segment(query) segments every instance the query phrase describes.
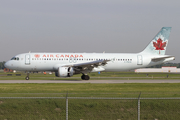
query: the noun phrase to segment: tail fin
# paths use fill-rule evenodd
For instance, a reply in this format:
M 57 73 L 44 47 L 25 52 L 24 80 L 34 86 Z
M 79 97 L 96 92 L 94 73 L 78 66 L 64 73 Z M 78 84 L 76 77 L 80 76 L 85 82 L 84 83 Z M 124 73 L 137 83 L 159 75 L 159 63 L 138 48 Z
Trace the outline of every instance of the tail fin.
M 149 44 L 141 53 L 146 54 L 152 54 L 161 55 L 165 55 L 165 53 L 168 43 L 169 36 L 171 31 L 171 27 L 163 27 L 161 30 L 154 38 Z

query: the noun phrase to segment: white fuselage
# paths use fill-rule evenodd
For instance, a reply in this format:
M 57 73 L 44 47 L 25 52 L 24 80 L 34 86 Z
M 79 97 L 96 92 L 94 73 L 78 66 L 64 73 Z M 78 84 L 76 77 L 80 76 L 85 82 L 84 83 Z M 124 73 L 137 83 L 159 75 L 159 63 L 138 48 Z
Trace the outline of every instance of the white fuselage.
M 20 54 L 15 56 L 16 60 L 10 60 L 4 65 L 9 67 L 8 68 L 13 70 L 28 71 L 57 71 L 58 67 L 65 65 L 69 65 L 81 63 L 85 63 L 100 60 L 109 60 L 106 65 L 102 66 L 98 66 L 98 67 L 93 69 L 91 72 L 106 71 L 122 71 L 134 69 L 139 68 L 146 67 L 162 63 L 168 61 L 172 60 L 175 58 L 170 58 L 156 62 L 152 62 L 151 59 L 155 57 L 159 57 L 159 55 L 153 55 L 155 56 L 142 54 L 140 53 L 135 54 L 109 53 L 23 53 L 25 54 Z
M 160 31 L 142 52 L 138 53 L 131 54 L 131 53 L 97 53 L 26 53 L 17 55 L 7 62 L 5 63 L 5 67 L 6 67 L 13 70 L 20 70 L 29 72 L 34 71 L 53 71 L 57 77 L 70 77 L 74 75 L 72 74 L 78 74 L 82 73 L 81 79 L 84 80 L 89 80 L 89 76 L 87 74 L 90 72 L 111 71 L 122 71 L 134 69 L 151 66 L 154 65 L 163 63 L 169 61 L 173 60 L 176 58 L 173 56 L 164 55 L 167 47 L 169 36 L 171 29 L 171 27 L 163 27 Z M 30 76 L 26 75 L 26 80 L 28 80 Z

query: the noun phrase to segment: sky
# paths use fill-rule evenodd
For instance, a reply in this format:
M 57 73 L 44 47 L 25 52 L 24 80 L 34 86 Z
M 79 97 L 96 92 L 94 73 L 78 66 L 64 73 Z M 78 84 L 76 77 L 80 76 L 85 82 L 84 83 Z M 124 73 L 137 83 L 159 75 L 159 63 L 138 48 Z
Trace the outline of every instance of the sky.
M 172 27 L 170 36 L 166 52 L 166 54 L 175 56 L 177 60 L 171 61 L 175 63 L 180 63 L 180 53 L 179 55 L 180 47 L 180 39 L 179 35 L 180 27 L 180 6 L 179 8 L 180 1 L 176 0 L 110 0 L 26 0 L 1 0 L 0 3 L 0 61 L 7 61 L 17 54 L 29 52 L 69 52 L 80 52 L 93 53 L 91 52 L 101 53 L 105 51 L 107 53 L 137 53 L 142 51 L 160 30 L 163 27 Z

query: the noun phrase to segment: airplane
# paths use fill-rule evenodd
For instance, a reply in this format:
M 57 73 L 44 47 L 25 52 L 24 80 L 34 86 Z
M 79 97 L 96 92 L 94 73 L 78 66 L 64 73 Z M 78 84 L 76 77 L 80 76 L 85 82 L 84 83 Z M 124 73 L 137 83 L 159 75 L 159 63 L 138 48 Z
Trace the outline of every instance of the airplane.
M 140 68 L 151 66 L 159 64 L 173 60 L 175 60 L 175 57 L 170 55 L 165 55 L 166 50 L 167 48 L 169 37 L 171 31 L 171 27 L 162 27 L 162 28 L 158 34 L 154 37 L 148 45 L 142 52 L 136 53 L 27 53 L 19 54 L 15 56 L 10 60 L 5 63 L 5 67 L 14 70 L 22 71 L 26 71 L 28 75 L 24 78 L 29 81 L 29 72 L 46 71 L 48 71 L 55 72 L 55 76 L 60 77 L 70 77 L 74 75 L 75 74 L 82 74 L 81 79 L 84 80 L 89 80 L 90 78 L 88 74 L 88 73 L 93 72 L 100 72 L 104 71 L 105 72 L 109 71 L 110 72 L 115 71 L 123 71 Z

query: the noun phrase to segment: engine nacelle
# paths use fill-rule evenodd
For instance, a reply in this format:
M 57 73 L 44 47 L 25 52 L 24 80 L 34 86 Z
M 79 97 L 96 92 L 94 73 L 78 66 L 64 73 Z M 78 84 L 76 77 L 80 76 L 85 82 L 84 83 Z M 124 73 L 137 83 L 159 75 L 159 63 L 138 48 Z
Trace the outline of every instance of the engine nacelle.
M 69 77 L 73 76 L 74 71 L 72 67 L 59 67 L 57 72 L 55 73 L 56 77 Z

